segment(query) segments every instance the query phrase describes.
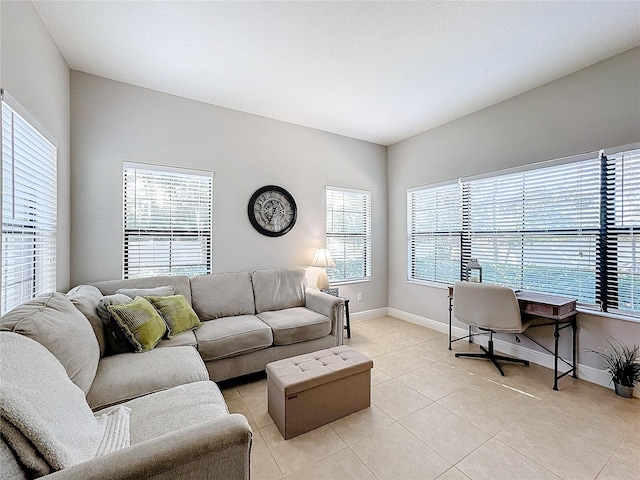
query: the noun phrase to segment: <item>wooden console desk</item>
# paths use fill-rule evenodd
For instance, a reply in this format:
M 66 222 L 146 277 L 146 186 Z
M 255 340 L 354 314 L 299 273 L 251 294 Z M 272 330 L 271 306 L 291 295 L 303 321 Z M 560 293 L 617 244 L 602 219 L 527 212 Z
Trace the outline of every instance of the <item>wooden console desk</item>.
M 558 380 L 571 373 L 573 378 L 577 378 L 577 353 L 576 349 L 577 319 L 576 299 L 547 294 L 523 291 L 517 291 L 516 294 L 523 316 L 538 319 L 528 327 L 535 328 L 545 326 L 554 326 L 554 350 L 552 351 L 542 345 L 527 335 L 521 334 L 554 356 L 554 380 L 553 389 L 558 391 Z M 558 355 L 558 345 L 560 332 L 568 327 L 572 327 L 572 361 L 567 361 Z M 451 350 L 451 343 L 468 338 L 471 343 L 471 325 L 468 336 L 452 340 L 451 326 L 452 322 L 453 298 L 453 286 L 449 286 L 448 290 L 449 306 L 449 350 Z M 558 361 L 561 361 L 571 368 L 558 376 Z

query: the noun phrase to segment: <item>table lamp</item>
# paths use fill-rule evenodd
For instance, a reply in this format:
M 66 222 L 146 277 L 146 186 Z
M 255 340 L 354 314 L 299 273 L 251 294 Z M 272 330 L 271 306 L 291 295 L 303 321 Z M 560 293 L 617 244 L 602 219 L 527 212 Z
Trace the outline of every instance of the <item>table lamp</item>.
M 320 267 L 320 271 L 317 278 L 317 287 L 321 290 L 329 288 L 329 284 L 328 277 L 326 271 L 326 267 L 336 267 L 327 248 L 321 248 L 323 249 L 318 249 L 310 266 Z

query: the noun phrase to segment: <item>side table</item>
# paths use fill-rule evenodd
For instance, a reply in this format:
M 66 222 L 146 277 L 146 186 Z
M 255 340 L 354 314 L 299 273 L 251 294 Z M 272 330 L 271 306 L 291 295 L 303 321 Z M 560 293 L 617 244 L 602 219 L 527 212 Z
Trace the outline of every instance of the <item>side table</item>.
M 339 296 L 339 288 L 333 287 L 334 288 L 322 289 L 321 291 L 330 295 L 344 299 L 345 311 L 345 324 L 344 328 L 347 332 L 347 338 L 351 338 L 350 320 L 349 307 L 349 299 Z

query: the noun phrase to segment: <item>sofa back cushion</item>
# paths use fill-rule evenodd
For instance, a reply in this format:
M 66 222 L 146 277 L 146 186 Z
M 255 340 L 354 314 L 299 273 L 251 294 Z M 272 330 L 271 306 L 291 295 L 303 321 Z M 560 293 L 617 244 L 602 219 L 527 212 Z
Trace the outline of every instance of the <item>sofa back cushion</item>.
M 190 279 L 192 296 L 192 304 L 195 311 L 201 321 L 233 316 L 252 315 L 256 312 L 250 273 L 244 272 L 242 273 L 230 273 L 212 274 L 195 276 Z
M 102 297 L 100 290 L 93 286 L 89 285 L 79 285 L 68 292 L 67 296 L 79 311 L 83 313 L 91 325 L 96 336 L 100 349 L 100 355 L 102 358 L 105 354 L 105 338 L 104 325 L 98 313 L 98 306 L 99 302 Z
M 58 360 L 62 364 L 71 380 L 87 394 L 95 377 L 100 357 L 100 348 L 95 334 L 87 318 L 79 311 L 65 294 L 59 293 L 50 293 L 33 299 L 17 307 L 5 315 L 0 321 L 0 328 L 21 334 L 34 340 L 46 347 Z
M 256 309 L 256 313 L 261 313 L 267 311 L 271 311 L 303 306 L 305 305 L 305 291 L 307 286 L 306 271 L 302 268 L 292 268 L 288 269 L 278 269 L 258 270 L 252 273 L 252 282 Z
M 156 276 L 154 277 L 149 277 L 129 279 L 105 281 L 90 283 L 99 289 L 103 295 L 114 295 L 118 290 L 125 289 L 146 289 L 165 286 L 173 286 L 175 290 L 173 294 L 180 294 L 185 296 L 191 304 L 191 291 L 189 277 L 185 276 Z

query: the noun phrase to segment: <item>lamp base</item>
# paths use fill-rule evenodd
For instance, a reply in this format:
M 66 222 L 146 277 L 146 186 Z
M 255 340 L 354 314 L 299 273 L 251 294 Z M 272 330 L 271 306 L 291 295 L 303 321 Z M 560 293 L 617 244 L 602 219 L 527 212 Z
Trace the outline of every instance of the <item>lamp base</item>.
M 329 283 L 327 274 L 325 268 L 320 268 L 317 279 L 317 288 L 321 290 L 329 288 Z

